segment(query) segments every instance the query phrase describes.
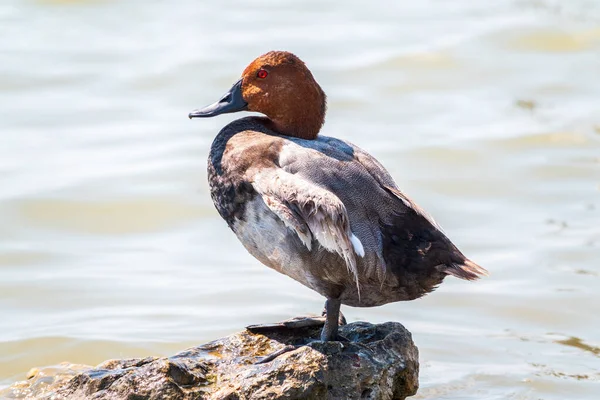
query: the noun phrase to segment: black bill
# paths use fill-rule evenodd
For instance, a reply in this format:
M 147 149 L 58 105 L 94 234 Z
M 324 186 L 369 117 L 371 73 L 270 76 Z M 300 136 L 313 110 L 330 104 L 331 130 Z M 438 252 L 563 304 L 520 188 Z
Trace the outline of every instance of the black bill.
M 245 110 L 247 109 L 247 105 L 242 96 L 242 79 L 235 83 L 229 91 L 218 101 L 201 109 L 195 110 L 189 113 L 189 118 L 196 118 L 211 117 L 226 113 L 231 113 Z

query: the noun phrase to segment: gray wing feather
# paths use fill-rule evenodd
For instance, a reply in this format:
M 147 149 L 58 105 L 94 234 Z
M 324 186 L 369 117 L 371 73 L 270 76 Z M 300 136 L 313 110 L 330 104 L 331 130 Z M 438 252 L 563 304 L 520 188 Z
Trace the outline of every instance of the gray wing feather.
M 338 253 L 345 261 L 348 269 L 353 275 L 358 285 L 358 274 L 356 260 L 356 248 L 350 228 L 349 220 L 346 208 L 340 199 L 333 193 L 306 180 L 299 176 L 291 174 L 281 169 L 272 168 L 262 171 L 255 176 L 252 182 L 253 187 L 262 197 L 266 204 L 284 223 L 287 227 L 295 231 L 307 248 L 311 250 L 311 243 L 314 238 L 321 246 L 329 251 Z

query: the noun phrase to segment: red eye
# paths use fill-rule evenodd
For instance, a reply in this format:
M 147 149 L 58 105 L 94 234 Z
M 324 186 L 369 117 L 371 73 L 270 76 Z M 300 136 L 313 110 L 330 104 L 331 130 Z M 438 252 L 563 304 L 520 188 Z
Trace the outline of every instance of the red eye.
M 268 75 L 268 72 L 266 70 L 262 69 L 260 69 L 257 74 L 257 77 L 261 79 L 265 79 Z

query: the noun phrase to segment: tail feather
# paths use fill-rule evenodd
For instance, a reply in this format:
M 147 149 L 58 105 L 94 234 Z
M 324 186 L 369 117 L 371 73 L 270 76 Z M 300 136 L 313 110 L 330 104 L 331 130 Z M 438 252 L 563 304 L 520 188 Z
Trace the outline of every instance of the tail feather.
M 463 262 L 449 265 L 445 271 L 449 275 L 451 275 L 461 279 L 472 281 L 480 278 L 483 276 L 487 276 L 489 275 L 488 271 L 474 262 L 468 259 Z

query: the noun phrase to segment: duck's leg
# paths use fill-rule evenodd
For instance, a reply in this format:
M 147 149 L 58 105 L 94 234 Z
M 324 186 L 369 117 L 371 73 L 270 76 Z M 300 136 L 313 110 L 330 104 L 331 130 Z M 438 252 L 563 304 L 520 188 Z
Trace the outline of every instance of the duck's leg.
M 340 299 L 331 299 L 327 298 L 325 305 L 324 313 L 324 325 L 323 322 L 323 317 L 288 321 L 283 323 L 267 325 L 255 325 L 247 328 L 253 331 L 258 332 L 272 329 L 289 328 L 288 324 L 298 325 L 292 327 L 301 327 L 314 326 L 318 324 L 323 326 L 320 337 L 320 341 L 329 341 L 334 340 L 349 341 L 338 334 L 338 329 L 340 324 L 346 324 L 346 320 L 340 311 L 341 303 Z M 268 355 L 254 364 L 259 364 L 268 363 L 283 354 L 295 350 L 303 345 L 287 345 L 281 349 Z
M 338 332 L 341 301 L 338 299 L 327 298 L 325 305 L 325 323 L 322 329 L 321 335 L 320 337 L 321 341 L 325 341 L 338 340 L 339 337 Z

